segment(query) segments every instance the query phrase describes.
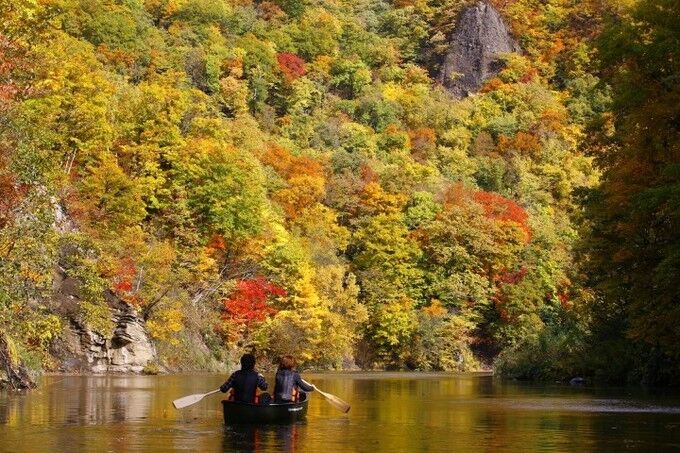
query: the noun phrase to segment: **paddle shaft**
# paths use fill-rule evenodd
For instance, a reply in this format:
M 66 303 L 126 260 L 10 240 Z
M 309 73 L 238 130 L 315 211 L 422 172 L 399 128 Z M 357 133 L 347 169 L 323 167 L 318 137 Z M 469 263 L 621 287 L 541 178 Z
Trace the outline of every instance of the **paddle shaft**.
M 349 412 L 350 405 L 336 396 L 322 391 L 316 386 L 304 380 L 301 381 L 306 384 L 311 386 L 318 392 L 330 403 L 338 409 L 345 413 Z
M 300 380 L 305 384 L 314 388 L 314 390 L 318 391 L 318 392 L 322 394 L 324 393 L 320 390 L 314 385 L 308 382 L 303 379 Z
M 320 394 L 325 397 L 328 397 L 329 395 L 329 394 L 319 389 L 318 387 L 314 386 L 315 391 L 316 391 Z M 310 384 L 303 380 L 303 382 L 309 385 L 312 385 Z

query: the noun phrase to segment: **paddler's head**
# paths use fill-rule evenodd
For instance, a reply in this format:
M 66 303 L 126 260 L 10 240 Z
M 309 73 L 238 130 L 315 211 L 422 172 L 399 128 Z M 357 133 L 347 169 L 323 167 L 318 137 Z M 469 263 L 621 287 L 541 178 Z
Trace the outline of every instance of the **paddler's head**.
M 294 357 L 291 355 L 285 355 L 280 358 L 279 365 L 279 369 L 286 370 L 290 370 L 294 368 L 296 364 L 295 361 Z
M 241 369 L 246 371 L 253 370 L 255 366 L 256 360 L 254 355 L 249 353 L 247 353 L 242 356 L 240 360 L 241 365 Z

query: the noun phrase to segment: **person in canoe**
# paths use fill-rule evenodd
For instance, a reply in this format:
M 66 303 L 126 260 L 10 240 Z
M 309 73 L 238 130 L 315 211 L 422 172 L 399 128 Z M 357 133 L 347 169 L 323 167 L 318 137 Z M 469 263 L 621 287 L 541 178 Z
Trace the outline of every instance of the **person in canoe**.
M 290 355 L 281 357 L 275 379 L 274 396 L 274 402 L 278 403 L 295 402 L 299 400 L 299 391 L 311 392 L 317 388 L 313 385 L 309 384 L 302 380 L 299 374 L 295 369 L 295 361 L 294 357 Z
M 225 393 L 232 389 L 230 400 L 251 403 L 257 403 L 257 388 L 263 391 L 267 389 L 268 385 L 263 376 L 255 370 L 255 366 L 256 360 L 254 354 L 245 354 L 240 358 L 241 369 L 234 372 L 225 383 L 220 386 L 220 391 Z

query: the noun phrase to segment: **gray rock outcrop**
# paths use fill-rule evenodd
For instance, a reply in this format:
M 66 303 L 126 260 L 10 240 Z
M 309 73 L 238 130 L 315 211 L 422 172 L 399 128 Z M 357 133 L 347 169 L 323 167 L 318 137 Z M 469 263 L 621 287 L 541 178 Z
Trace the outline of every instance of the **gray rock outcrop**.
M 499 12 L 491 5 L 485 2 L 479 2 L 463 9 L 460 14 L 450 42 L 450 47 L 445 57 L 439 77 L 439 81 L 457 97 L 461 98 L 477 91 L 486 80 L 496 75 L 503 67 L 502 55 L 514 52 L 519 52 L 519 47 L 513 39 Z
M 75 279 L 66 276 L 62 269 L 55 271 L 55 288 L 53 302 L 63 317 L 69 319 L 69 323 L 58 341 L 54 344 L 52 353 L 59 362 L 61 371 L 102 373 L 111 372 L 141 372 L 146 365 L 157 360 L 157 353 L 143 320 L 132 306 L 108 294 L 106 301 L 111 311 L 112 321 L 112 332 L 97 332 L 88 328 L 79 321 L 78 310 L 81 300 L 79 282 Z
M 71 320 L 62 337 L 55 352 L 61 360 L 61 371 L 71 371 L 101 373 L 112 372 L 141 372 L 147 364 L 154 362 L 157 358 L 157 353 L 142 319 L 138 317 L 132 308 L 124 303 L 113 312 L 113 320 L 116 326 L 111 336 L 105 336 L 87 328 L 75 320 Z
M 68 272 L 60 265 L 55 266 L 51 307 L 52 311 L 69 320 L 69 324 L 60 337 L 53 345 L 51 353 L 60 364 L 59 370 L 70 372 L 92 372 L 96 373 L 117 372 L 123 373 L 143 371 L 147 364 L 157 361 L 157 353 L 143 319 L 131 305 L 119 299 L 111 292 L 102 293 L 103 302 L 111 312 L 112 332 L 97 332 L 84 325 L 80 320 L 80 306 L 83 297 L 80 289 L 81 283 L 78 279 L 68 276 Z M 53 198 L 54 214 L 54 228 L 59 234 L 78 232 L 77 227 L 62 205 Z M 65 247 L 61 252 L 65 255 L 74 252 Z
M 108 371 L 120 371 L 125 372 L 129 371 L 138 372 L 142 371 L 147 364 L 156 360 L 157 356 L 155 348 L 147 331 L 143 320 L 134 313 L 129 311 L 121 313 L 117 317 L 117 325 L 110 342 L 109 355 L 110 361 L 108 367 Z

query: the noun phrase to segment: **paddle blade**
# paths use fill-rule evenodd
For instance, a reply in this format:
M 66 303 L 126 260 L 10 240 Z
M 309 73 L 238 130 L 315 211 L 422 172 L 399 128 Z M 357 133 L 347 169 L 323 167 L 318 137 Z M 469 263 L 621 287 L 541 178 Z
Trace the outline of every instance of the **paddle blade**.
M 315 387 L 313 388 L 320 394 L 332 405 L 344 413 L 347 413 L 350 409 L 350 405 L 346 402 L 334 395 L 325 392 L 321 390 L 317 387 L 313 385 L 306 381 L 302 380 L 305 384 Z
M 323 393 L 322 394 L 328 402 L 339 410 L 345 413 L 349 412 L 350 408 L 351 408 L 349 404 L 336 396 L 331 394 Z
M 204 398 L 205 394 L 192 394 L 194 395 L 189 395 L 178 399 L 173 401 L 173 406 L 177 409 L 181 409 L 196 403 L 200 401 Z
M 197 403 L 205 397 L 222 391 L 219 388 L 208 393 L 200 394 L 195 394 L 183 397 L 173 401 L 173 406 L 177 409 L 181 409 L 188 406 Z

